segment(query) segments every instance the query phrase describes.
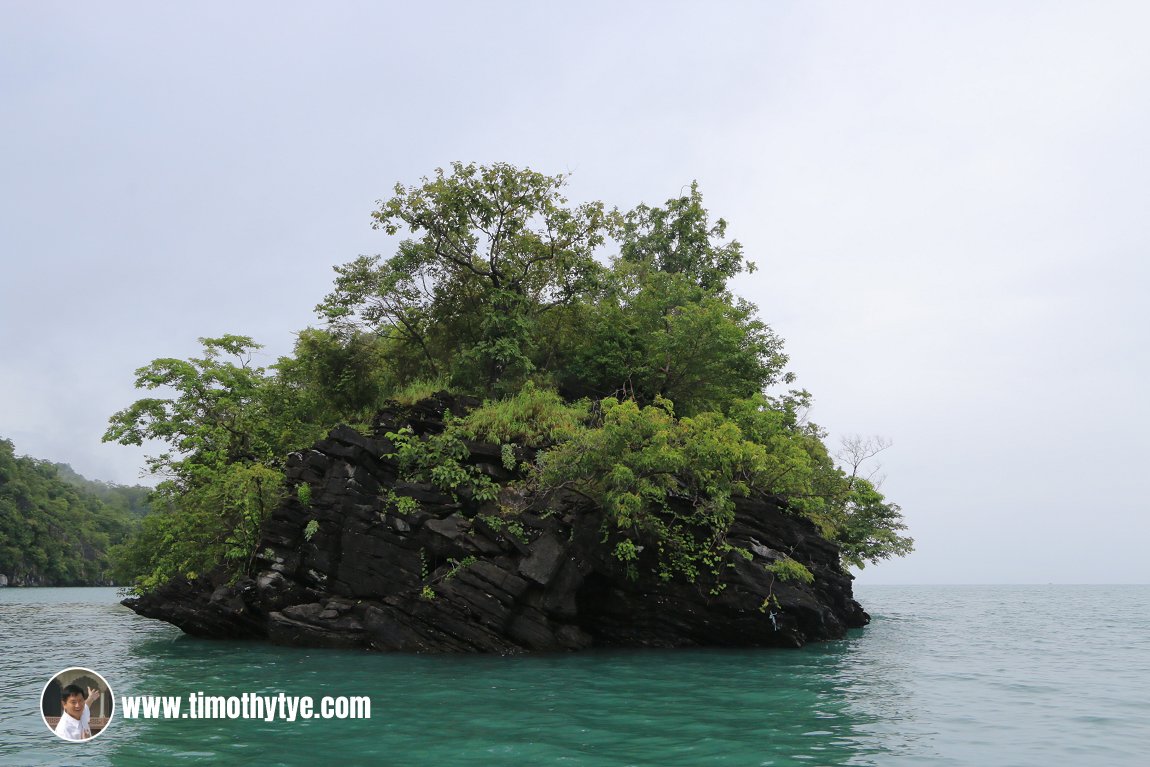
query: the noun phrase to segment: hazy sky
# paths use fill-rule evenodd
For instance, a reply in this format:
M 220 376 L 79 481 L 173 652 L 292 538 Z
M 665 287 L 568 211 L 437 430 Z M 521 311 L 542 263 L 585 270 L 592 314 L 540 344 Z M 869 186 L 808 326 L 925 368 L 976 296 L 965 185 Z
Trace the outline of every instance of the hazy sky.
M 733 284 L 785 340 L 799 382 L 817 397 L 812 418 L 836 435 L 882 433 L 895 443 L 883 456 L 887 495 L 902 505 L 919 550 L 907 559 L 868 568 L 859 578 L 870 583 L 1150 582 L 1150 513 L 1142 480 L 1150 439 L 1148 330 L 1150 119 L 1150 4 L 1097 2 L 422 3 L 64 3 L 0 1 L 0 431 L 21 453 L 69 463 L 88 478 L 139 482 L 143 451 L 99 443 L 109 415 L 134 400 L 133 370 L 156 357 L 195 355 L 198 337 L 239 332 L 266 344 L 266 363 L 291 350 L 294 332 L 317 322 L 311 310 L 331 286 L 331 268 L 364 253 L 389 253 L 393 242 L 369 226 L 374 201 L 452 161 L 505 161 L 571 177 L 570 198 L 625 206 L 662 203 L 697 178 L 709 210 L 724 217 L 760 271 Z

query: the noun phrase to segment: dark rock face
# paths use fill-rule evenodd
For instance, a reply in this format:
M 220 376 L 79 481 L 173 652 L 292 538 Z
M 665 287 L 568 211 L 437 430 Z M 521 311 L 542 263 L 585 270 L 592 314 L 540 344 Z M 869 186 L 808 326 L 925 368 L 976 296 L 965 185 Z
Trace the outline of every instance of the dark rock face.
M 290 456 L 288 483 L 310 485 L 312 495 L 306 508 L 295 496 L 284 502 L 263 525 L 257 575 L 228 586 L 211 578 L 173 582 L 151 594 L 123 602 L 139 614 L 171 622 L 192 635 L 223 638 L 266 638 L 283 644 L 423 652 L 499 652 L 578 650 L 591 647 L 800 646 L 809 641 L 842 637 L 848 628 L 864 626 L 870 618 L 852 598 L 851 576 L 841 569 L 837 547 L 821 536 L 811 522 L 790 514 L 772 498 L 740 499 L 727 542 L 752 554 L 750 560 L 732 552 L 722 565 L 720 581 L 707 572 L 694 582 L 660 579 L 642 554 L 632 578 L 603 542 L 603 513 L 578 495 L 556 494 L 541 509 L 500 517 L 498 504 L 453 497 L 432 486 L 399 482 L 386 433 L 407 425 L 418 434 L 440 432 L 445 409 L 460 413 L 473 403 L 441 396 L 415 406 L 381 413 L 372 438 L 341 426 L 313 448 Z M 473 444 L 470 460 L 498 481 L 510 479 L 497 445 Z M 804 564 L 816 578 L 812 584 L 780 580 L 764 568 L 785 554 Z M 401 515 L 386 498 L 389 491 L 416 499 L 419 509 Z M 311 520 L 319 523 L 310 539 L 305 533 Z

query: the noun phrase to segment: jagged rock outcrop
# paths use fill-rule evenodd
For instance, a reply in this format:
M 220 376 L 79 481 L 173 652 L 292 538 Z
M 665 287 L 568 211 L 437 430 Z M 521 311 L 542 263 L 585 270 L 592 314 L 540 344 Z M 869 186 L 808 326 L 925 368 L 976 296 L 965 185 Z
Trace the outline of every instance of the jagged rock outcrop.
M 807 520 L 791 514 L 774 498 L 739 499 L 727 542 L 751 554 L 751 559 L 731 553 L 720 569 L 722 586 L 706 573 L 695 582 L 657 577 L 645 551 L 632 578 L 604 543 L 603 512 L 575 493 L 555 493 L 542 507 L 502 517 L 498 504 L 445 493 L 432 486 L 400 481 L 387 433 L 408 425 L 418 434 L 441 432 L 444 410 L 461 413 L 474 403 L 441 395 L 411 408 L 395 407 L 381 414 L 371 437 L 342 426 L 311 449 L 290 456 L 288 483 L 310 489 L 285 501 L 263 525 L 256 576 L 228 585 L 211 578 L 173 582 L 158 591 L 124 602 L 139 614 L 171 622 L 192 635 L 223 638 L 256 637 L 286 644 L 426 652 L 500 652 L 577 650 L 590 647 L 799 646 L 808 641 L 836 638 L 869 619 L 852 597 L 850 576 L 840 567 L 838 550 Z M 501 483 L 513 479 L 503 465 L 499 445 L 469 443 L 472 463 Z M 766 567 L 786 554 L 805 565 L 815 577 L 812 584 L 777 579 Z M 415 499 L 418 509 L 400 514 L 388 492 Z

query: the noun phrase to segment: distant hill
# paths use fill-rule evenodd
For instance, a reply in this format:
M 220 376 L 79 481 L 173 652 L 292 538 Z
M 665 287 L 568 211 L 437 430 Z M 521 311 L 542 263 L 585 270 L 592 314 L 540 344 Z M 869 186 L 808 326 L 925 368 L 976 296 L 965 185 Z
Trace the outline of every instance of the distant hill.
M 88 479 L 78 473 L 67 463 L 53 463 L 60 479 L 100 498 L 104 503 L 113 508 L 125 511 L 137 518 L 141 518 L 149 512 L 148 498 L 153 489 L 140 485 L 128 486 L 97 480 Z
M 111 548 L 125 540 L 139 525 L 139 520 L 147 510 L 148 488 L 123 486 L 85 479 L 68 465 L 17 455 L 11 440 L 0 439 L 0 585 L 114 585 L 109 554 Z

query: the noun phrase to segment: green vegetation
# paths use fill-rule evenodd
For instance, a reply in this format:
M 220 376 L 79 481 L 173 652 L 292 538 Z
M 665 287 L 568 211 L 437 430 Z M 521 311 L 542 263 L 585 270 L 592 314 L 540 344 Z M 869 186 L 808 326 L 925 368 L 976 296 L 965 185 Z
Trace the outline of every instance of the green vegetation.
M 96 496 L 110 508 L 137 518 L 143 518 L 150 510 L 149 499 L 153 489 L 143 486 L 128 486 L 97 480 L 90 480 L 77 473 L 68 463 L 54 463 L 59 479 L 73 485 L 87 493 Z
M 458 163 L 413 186 L 398 185 L 373 214 L 375 226 L 391 235 L 406 234 L 391 258 L 363 257 L 337 268 L 334 290 L 316 307 L 327 328 L 301 331 L 294 354 L 265 369 L 249 364 L 257 344 L 242 335 L 204 340 L 203 358 L 158 360 L 136 372 L 138 387 L 170 391 L 171 397 L 143 399 L 113 417 L 105 439 L 130 444 L 160 438 L 172 449 L 150 461 L 160 476 L 159 505 L 124 558 L 142 589 L 225 561 L 239 574 L 251 563 L 257 526 L 282 493 L 284 458 L 341 422 L 363 425 L 388 398 L 412 404 L 441 389 L 482 398 L 483 404 L 463 417 L 446 417 L 446 431 L 427 438 L 402 429 L 390 435 L 405 479 L 431 483 L 468 501 L 474 513 L 501 497 L 500 486 L 469 463 L 468 440 L 494 442 L 525 503 L 564 488 L 592 499 L 605 511 L 604 541 L 628 570 L 651 566 L 664 578 L 716 573 L 734 551 L 724 542 L 738 497 L 775 494 L 841 544 L 845 562 L 857 566 L 910 551 L 898 505 L 888 502 L 854 462 L 845 472 L 825 448 L 826 432 L 804 419 L 811 395 L 793 388 L 781 341 L 757 315 L 756 307 L 728 291 L 728 280 L 753 269 L 722 219 L 711 220 L 697 187 L 661 206 L 642 205 L 624 214 L 596 202 L 573 206 L 562 195 L 565 179 L 503 164 L 481 166 Z M 413 501 L 391 493 L 385 500 L 400 513 L 410 512 Z M 494 518 L 508 531 L 514 508 Z
M 796 581 L 809 584 L 814 581 L 814 576 L 805 565 L 789 557 L 785 557 L 765 566 L 766 570 L 772 573 L 781 581 Z
M 647 539 L 658 541 L 660 573 L 666 578 L 678 573 L 694 579 L 703 563 L 714 569 L 714 555 L 735 515 L 732 496 L 750 494 L 755 470 L 753 451 L 758 447 L 743 439 L 736 426 L 719 414 L 707 412 L 694 417 L 676 418 L 670 401 L 657 397 L 654 404 L 642 407 L 634 400 L 603 399 L 597 423 L 543 456 L 540 473 L 541 484 L 546 488 L 573 487 L 589 496 L 605 509 L 609 523 L 625 539 L 616 543 L 615 552 L 622 561 L 633 562 Z
M 468 556 L 461 560 L 449 559 L 450 570 L 443 576 L 443 580 L 449 580 L 453 578 L 462 570 L 474 564 L 478 560 L 473 556 Z
M 139 445 L 147 438 L 166 442 L 172 450 L 148 459 L 151 472 L 164 478 L 153 495 L 154 512 L 144 519 L 141 531 L 122 551 L 120 567 L 132 573 L 136 587 L 147 591 L 177 575 L 194 576 L 227 561 L 239 573 L 253 558 L 260 524 L 280 498 L 283 480 L 282 462 L 291 448 L 323 433 L 299 415 L 316 409 L 307 389 L 291 386 L 296 367 L 280 376 L 250 364 L 251 353 L 260 347 L 247 337 L 227 336 L 216 339 L 203 339 L 204 357 L 187 360 L 159 359 L 136 371 L 137 388 L 170 390 L 172 396 L 141 399 L 112 417 L 104 440 Z
M 465 490 L 477 500 L 492 500 L 498 496 L 498 487 L 492 479 L 477 468 L 466 464 L 470 451 L 451 427 L 449 418 L 449 428 L 443 433 L 422 438 L 414 434 L 410 428 L 404 428 L 397 432 L 388 432 L 387 436 L 395 446 L 395 452 L 391 454 L 398 462 L 402 475 L 409 480 L 430 483 L 453 494 L 457 491 Z
M 503 444 L 517 443 L 528 447 L 543 447 L 570 439 L 581 430 L 588 416 L 587 402 L 566 403 L 556 392 L 537 388 L 529 379 L 519 392 L 507 398 L 488 402 L 467 414 L 457 426 L 458 433 L 465 438 Z
M 12 441 L 0 438 L 0 573 L 14 583 L 49 585 L 93 585 L 130 581 L 113 569 L 111 553 L 115 546 L 123 542 L 139 524 L 139 518 L 146 509 L 147 488 L 122 486 L 86 480 L 68 466 L 16 455 Z
M 395 513 L 401 515 L 406 515 L 418 511 L 419 507 L 419 502 L 415 499 L 409 496 L 403 496 L 399 495 L 392 489 L 388 489 L 385 494 L 386 507 Z

